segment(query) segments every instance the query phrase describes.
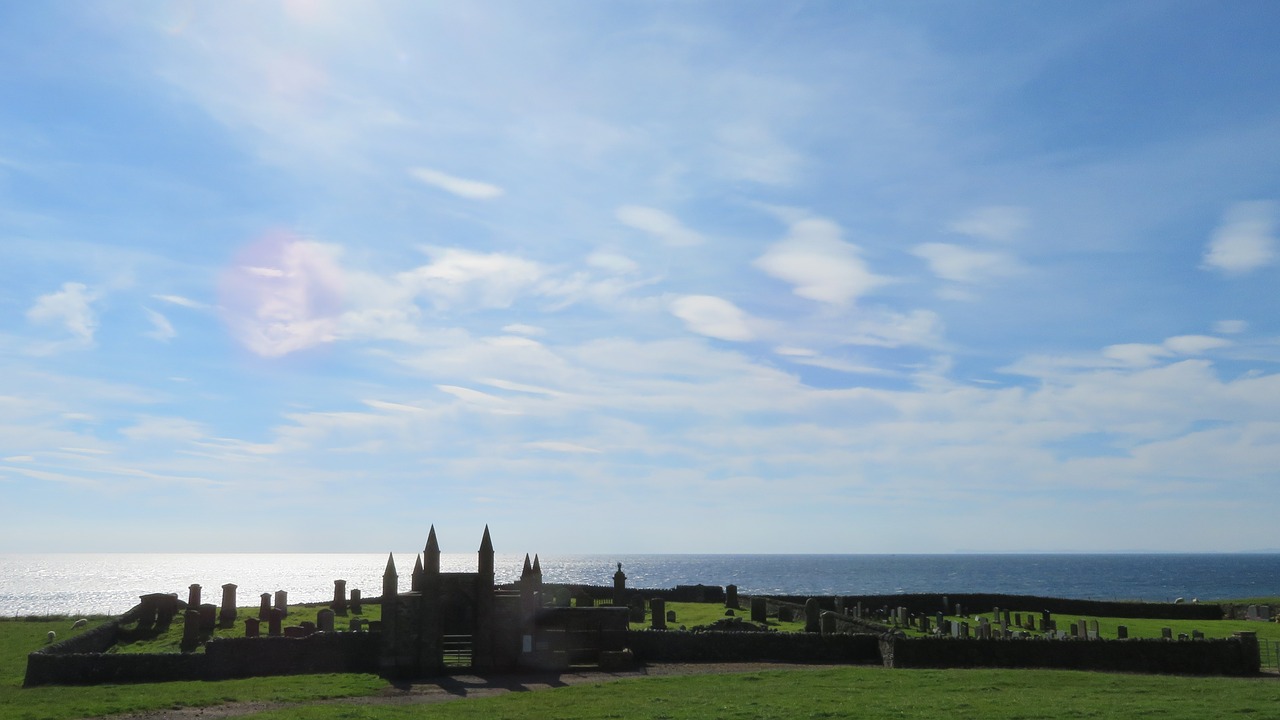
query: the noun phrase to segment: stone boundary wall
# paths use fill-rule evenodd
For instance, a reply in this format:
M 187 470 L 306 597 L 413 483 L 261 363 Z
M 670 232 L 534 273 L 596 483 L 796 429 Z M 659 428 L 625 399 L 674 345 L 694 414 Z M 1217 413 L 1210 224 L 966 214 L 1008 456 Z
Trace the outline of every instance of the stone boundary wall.
M 1120 617 L 1150 619 L 1221 620 L 1224 616 L 1224 609 L 1220 604 L 1158 603 L 1084 600 L 1034 596 L 991 594 L 961 594 L 840 595 L 847 609 L 861 602 L 866 613 L 884 608 L 906 607 L 910 613 L 932 615 L 940 610 L 953 615 L 956 604 L 960 604 L 966 613 L 989 613 L 995 607 L 1020 612 L 1038 612 L 1047 610 L 1053 614 L 1092 617 Z M 817 597 L 823 610 L 834 610 L 836 596 L 771 596 L 771 600 L 802 604 L 810 597 Z M 943 607 L 943 598 L 947 599 L 947 608 Z
M 1051 641 L 1045 640 L 967 640 L 881 636 L 879 643 L 884 665 L 890 668 L 1034 668 L 1163 674 L 1247 676 L 1259 673 L 1258 642 L 1239 639 L 1182 641 L 1136 640 Z
M 320 633 L 301 638 L 271 637 L 214 639 L 206 644 L 204 653 L 109 654 L 98 652 L 49 653 L 44 649 L 29 654 L 24 686 L 156 682 L 186 680 L 217 680 L 242 677 L 318 673 L 361 672 L 378 673 L 379 634 L 373 633 Z
M 873 635 L 837 635 L 825 636 L 809 633 L 756 632 L 695 632 L 648 630 L 627 632 L 625 641 L 639 662 L 761 662 L 881 664 L 878 636 Z
M 722 586 L 710 585 L 682 585 L 674 588 L 654 589 L 627 587 L 624 592 L 629 603 L 634 598 L 642 598 L 647 604 L 650 599 L 660 598 L 668 602 L 725 602 L 725 591 Z M 589 596 L 598 601 L 612 601 L 614 590 L 613 586 L 585 585 L 547 582 L 541 586 L 544 598 L 558 590 L 567 590 L 570 597 Z M 506 591 L 517 591 L 521 588 L 518 582 L 498 585 L 496 589 Z

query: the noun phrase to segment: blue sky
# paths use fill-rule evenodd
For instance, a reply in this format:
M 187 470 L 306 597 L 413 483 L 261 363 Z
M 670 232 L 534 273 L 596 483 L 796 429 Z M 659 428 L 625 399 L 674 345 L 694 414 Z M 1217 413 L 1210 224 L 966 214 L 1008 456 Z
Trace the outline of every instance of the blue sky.
M 419 548 L 433 522 L 446 552 L 471 552 L 487 522 L 499 552 L 673 552 L 1228 551 L 1280 547 L 1273 520 L 1280 506 L 1280 6 L 1272 2 L 750 2 L 335 3 L 331 2 L 0 2 L 0 551 L 375 551 Z

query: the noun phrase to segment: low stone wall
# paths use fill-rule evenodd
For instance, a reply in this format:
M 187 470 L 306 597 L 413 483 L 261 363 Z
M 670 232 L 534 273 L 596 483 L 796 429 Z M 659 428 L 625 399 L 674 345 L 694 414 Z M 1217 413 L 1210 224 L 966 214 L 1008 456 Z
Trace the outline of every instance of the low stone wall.
M 55 684 L 59 685 L 110 684 L 207 679 L 207 658 L 201 654 L 107 654 L 95 653 L 51 654 L 38 651 L 28 655 L 24 687 Z
M 1046 610 L 1053 614 L 1092 617 L 1118 617 L 1152 619 L 1221 620 L 1224 616 L 1224 608 L 1219 604 L 1156 603 L 1084 600 L 1035 596 L 991 594 L 897 594 L 879 595 L 841 596 L 847 609 L 861 602 L 865 613 L 885 608 L 907 607 L 909 613 L 932 615 L 940 610 L 951 616 L 957 603 L 968 613 L 989 613 L 995 607 L 1021 612 L 1040 612 Z M 835 601 L 832 596 L 818 597 L 823 609 L 834 609 Z M 780 597 L 773 599 L 803 603 L 806 597 Z
M 48 652 L 49 648 L 30 653 L 23 686 L 158 682 L 184 680 L 216 680 L 242 677 L 318 673 L 355 672 L 377 673 L 378 667 L 379 635 L 372 633 L 322 633 L 300 638 L 272 637 L 217 639 L 206 644 L 204 653 L 122 654 Z
M 753 662 L 880 664 L 881 660 L 878 639 L 876 635 L 839 635 L 825 636 L 809 633 L 756 632 L 709 632 L 655 631 L 629 631 L 626 636 L 627 645 L 639 662 Z
M 1053 641 L 1047 640 L 966 640 L 881 636 L 878 647 L 885 666 L 893 668 L 1036 668 L 1165 674 L 1218 675 L 1240 676 L 1257 674 L 1259 670 L 1258 641 L 1238 639 L 1182 641 L 1136 640 Z
M 206 643 L 207 679 L 218 679 L 274 675 L 351 672 L 378 673 L 379 634 L 370 633 L 322 633 L 300 638 L 272 637 L 217 639 Z

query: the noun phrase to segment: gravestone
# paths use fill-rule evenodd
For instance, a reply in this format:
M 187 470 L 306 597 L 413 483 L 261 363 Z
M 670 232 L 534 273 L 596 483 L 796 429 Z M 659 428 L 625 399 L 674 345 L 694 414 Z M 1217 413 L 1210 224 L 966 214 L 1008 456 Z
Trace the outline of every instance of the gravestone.
M 1096 619 L 1089 621 L 1088 639 L 1095 640 L 1100 639 L 1100 634 L 1098 621 Z
M 284 590 L 279 590 L 275 592 L 274 601 L 274 607 L 280 611 L 282 615 L 287 616 L 288 610 L 287 592 Z
M 270 593 L 262 593 L 260 597 L 260 604 L 258 618 L 262 619 L 266 619 L 269 617 L 272 606 L 272 597 Z
M 950 634 L 954 638 L 958 639 L 960 636 L 960 623 L 948 620 L 947 622 Z
M 829 611 L 823 611 L 820 615 L 820 631 L 823 636 L 830 636 L 836 634 L 836 613 Z
M 205 632 L 212 631 L 216 625 L 217 608 L 211 604 L 203 604 L 198 608 L 201 630 Z
M 794 614 L 792 608 L 780 604 L 777 615 L 779 622 L 791 622 L 794 618 Z
M 667 610 L 666 613 L 666 619 L 668 623 L 676 623 L 676 612 L 673 610 Z M 732 613 L 732 610 L 728 611 Z
M 1204 633 L 1198 630 L 1193 630 L 1192 634 L 1191 636 L 1193 640 L 1202 640 L 1205 638 Z
M 193 584 L 189 586 L 189 590 L 188 607 L 198 607 L 201 603 L 201 585 L 197 584 Z
M 156 600 L 156 625 L 159 630 L 164 631 L 168 629 L 178 612 L 178 600 L 176 594 L 161 594 Z
M 349 632 L 353 633 L 357 633 L 362 631 L 364 620 L 358 617 L 353 617 L 349 623 Z
M 955 611 L 954 615 L 957 617 L 964 617 L 962 604 L 957 603 L 955 606 Z
M 1007 627 L 1010 623 L 1010 612 L 1007 608 L 1002 611 L 1002 625 Z
M 806 600 L 805 605 L 805 632 L 812 633 L 818 633 L 821 629 L 819 616 L 821 612 L 818 599 L 811 597 Z
M 763 624 L 767 622 L 767 602 L 765 598 L 761 597 L 752 597 L 750 602 L 751 616 L 752 622 Z
M 662 630 L 666 629 L 665 601 L 663 598 L 654 598 L 650 600 L 651 623 L 654 630 Z
M 929 633 L 931 628 L 930 627 L 930 618 L 926 615 L 922 615 L 920 618 L 920 630 L 925 633 Z
M 622 570 L 622 565 L 619 561 L 617 564 L 617 570 L 614 576 L 613 604 L 617 606 L 622 606 L 626 605 L 625 595 L 626 581 L 626 576 Z
M 346 615 L 347 606 L 346 589 L 346 581 L 339 579 L 334 581 L 334 588 L 333 601 L 330 607 L 337 613 Z
M 1179 633 L 1178 637 L 1178 641 L 1183 642 L 1187 641 L 1189 639 L 1187 634 L 1185 633 Z
M 325 633 L 330 633 L 334 632 L 335 618 L 335 613 L 332 609 L 326 608 L 320 610 L 317 615 L 317 631 Z
M 1161 635 L 1162 639 L 1167 640 L 1171 640 L 1173 637 L 1171 628 L 1165 627 L 1161 629 Z
M 960 622 L 960 638 L 966 640 L 970 638 L 970 627 L 969 623 L 965 622 Z
M 738 597 L 737 593 L 738 589 L 736 585 L 730 584 L 726 588 L 725 602 L 724 603 L 725 607 L 734 609 L 738 608 Z
M 269 625 L 268 632 L 271 637 L 281 636 L 281 626 L 285 613 L 279 608 L 273 608 L 268 619 Z
M 289 638 L 302 638 L 307 637 L 310 633 L 305 628 L 298 626 L 291 626 L 283 628 L 283 636 Z
M 350 611 L 354 614 L 362 614 L 362 592 L 358 589 L 354 589 L 350 591 Z
M 1127 626 L 1123 625 L 1119 625 L 1117 628 L 1117 639 L 1128 639 L 1128 630 Z
M 1052 620 L 1051 614 L 1047 609 L 1041 612 L 1041 628 L 1045 630 L 1056 627 L 1051 624 Z
M 260 636 L 260 622 L 258 618 L 250 617 L 246 617 L 245 622 L 245 637 L 250 638 L 256 638 Z
M 181 647 L 188 650 L 195 647 L 198 643 L 201 630 L 201 622 L 202 618 L 199 610 L 192 609 L 188 609 L 184 614 L 183 636 L 181 642 Z
M 158 594 L 140 595 L 140 612 L 136 627 L 139 630 L 149 630 L 155 626 L 157 618 L 158 608 Z
M 643 623 L 645 619 L 645 603 L 643 599 L 637 597 L 631 602 L 630 609 L 630 622 L 639 623 Z
M 1018 627 L 1023 627 L 1022 613 L 1015 613 L 1014 618 L 1014 625 Z
M 231 627 L 234 623 L 237 617 L 236 596 L 237 585 L 230 583 L 222 585 L 223 592 L 222 605 L 218 618 L 220 624 L 224 627 Z
M 316 624 L 309 621 L 304 621 L 298 624 L 307 635 L 314 634 L 317 628 Z

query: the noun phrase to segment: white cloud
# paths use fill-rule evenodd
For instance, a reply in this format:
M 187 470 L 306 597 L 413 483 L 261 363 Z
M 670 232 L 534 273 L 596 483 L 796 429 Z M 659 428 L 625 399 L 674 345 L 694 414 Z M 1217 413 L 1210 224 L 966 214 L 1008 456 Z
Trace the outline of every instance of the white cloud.
M 545 334 L 545 329 L 532 325 L 516 323 L 507 325 L 502 328 L 502 332 L 533 337 Z
M 913 254 L 925 260 L 934 274 L 943 279 L 960 283 L 978 283 L 997 277 L 1015 274 L 1018 270 L 1017 261 L 1008 253 L 975 250 L 952 244 L 942 243 L 924 243 L 912 249 Z
M 1161 358 L 1171 355 L 1170 350 L 1162 345 L 1135 343 L 1126 343 L 1104 347 L 1101 353 L 1103 357 L 1124 365 L 1138 367 L 1146 367 L 1154 364 Z
M 1276 203 L 1267 201 L 1237 203 L 1228 210 L 1209 243 L 1204 254 L 1203 267 L 1233 274 L 1245 273 L 1275 262 L 1277 258 L 1277 243 L 1274 233 Z
M 600 450 L 574 443 L 557 441 L 539 441 L 525 443 L 524 447 L 531 449 L 572 454 L 600 454 Z
M 419 167 L 410 169 L 410 174 L 419 181 L 465 199 L 480 200 L 494 199 L 503 195 L 505 191 L 500 187 L 489 183 L 457 177 L 430 168 Z
M 538 263 L 504 253 L 481 253 L 455 248 L 428 248 L 427 252 L 433 257 L 431 263 L 399 275 L 397 279 L 413 292 L 422 292 L 441 304 L 451 304 L 470 299 L 487 308 L 509 307 L 520 294 L 534 289 L 547 271 Z
M 59 291 L 38 297 L 35 303 L 26 313 L 27 320 L 39 324 L 61 324 L 85 345 L 92 343 L 97 326 L 97 318 L 91 305 L 97 298 L 96 293 L 90 292 L 84 284 L 73 282 L 66 282 Z
M 165 343 L 178 335 L 176 331 L 166 317 L 160 313 L 144 307 L 143 309 L 154 328 L 145 335 Z
M 948 224 L 948 229 L 953 232 L 981 239 L 1003 242 L 1015 240 L 1029 224 L 1029 214 L 1026 208 L 1011 206 L 987 206 L 978 208 L 960 219 Z
M 1248 328 L 1248 322 L 1243 320 L 1222 320 L 1214 323 L 1213 327 L 1213 331 L 1220 334 L 1237 334 L 1245 332 Z
M 1169 350 L 1182 355 L 1198 355 L 1210 350 L 1231 345 L 1230 341 L 1218 337 L 1199 335 L 1187 335 L 1167 338 L 1163 344 Z
M 158 300 L 172 304 L 192 309 L 202 309 L 208 306 L 204 304 L 182 296 L 161 294 L 155 294 L 151 296 Z
M 618 220 L 628 226 L 650 234 L 668 246 L 677 247 L 697 245 L 704 241 L 701 235 L 685 226 L 676 218 L 660 210 L 643 206 L 625 205 L 616 209 L 615 215 Z
M 750 317 L 734 304 L 721 298 L 702 295 L 691 295 L 674 299 L 670 306 L 672 314 L 684 321 L 688 329 L 696 333 L 714 338 L 732 341 L 746 341 L 755 338 L 755 333 L 750 329 Z
M 769 275 L 793 284 L 795 295 L 834 306 L 844 307 L 891 280 L 871 272 L 860 257 L 858 247 L 841 239 L 841 228 L 827 219 L 811 218 L 794 222 L 786 238 L 770 247 L 765 253 L 754 261 L 754 265 Z
M 636 262 L 621 254 L 600 251 L 592 253 L 587 259 L 587 265 L 615 274 L 622 275 L 633 273 L 638 270 L 639 266 Z

